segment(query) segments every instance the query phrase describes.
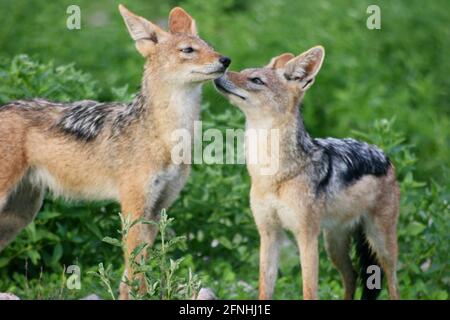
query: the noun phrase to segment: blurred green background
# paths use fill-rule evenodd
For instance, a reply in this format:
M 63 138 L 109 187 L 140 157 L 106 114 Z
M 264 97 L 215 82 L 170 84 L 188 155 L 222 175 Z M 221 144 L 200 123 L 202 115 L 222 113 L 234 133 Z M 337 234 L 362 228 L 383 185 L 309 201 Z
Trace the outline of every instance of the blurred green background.
M 251 1 L 223 0 L 164 0 L 125 0 L 120 2 L 136 13 L 162 25 L 166 24 L 167 14 L 174 5 L 181 5 L 196 19 L 200 35 L 214 46 L 216 50 L 232 58 L 231 70 L 264 65 L 274 56 L 284 52 L 299 53 L 317 44 L 326 48 L 325 62 L 315 84 L 306 96 L 303 110 L 306 126 L 313 136 L 357 137 L 382 145 L 393 159 L 398 168 L 403 194 L 399 231 L 400 250 L 399 279 L 402 296 L 406 298 L 447 299 L 449 290 L 449 201 L 448 178 L 450 127 L 450 27 L 450 2 L 445 0 L 426 1 L 402 1 L 321 0 L 309 1 L 267 0 Z M 15 99 L 38 96 L 56 100 L 75 100 L 85 98 L 104 100 L 128 100 L 138 89 L 142 73 L 143 60 L 136 51 L 117 9 L 118 1 L 62 0 L 58 1 L 2 0 L 0 6 L 0 104 Z M 244 166 L 214 165 L 196 165 L 188 184 L 169 215 L 175 217 L 174 232 L 189 236 L 185 248 L 173 251 L 174 256 L 185 256 L 185 265 L 200 274 L 204 283 L 216 290 L 220 298 L 256 298 L 258 238 L 248 206 L 249 179 Z M 114 234 L 119 225 L 116 204 L 70 204 L 48 198 L 37 220 L 23 232 L 15 242 L 0 254 L 0 291 L 9 290 L 30 298 L 79 297 L 85 293 L 102 290 L 94 279 L 84 273 L 82 291 L 62 289 L 63 265 L 78 264 L 85 270 L 93 270 L 99 262 L 113 265 L 119 276 L 121 266 L 120 250 L 101 242 L 102 236 Z M 203 127 L 243 128 L 243 116 L 215 92 L 210 83 L 204 89 Z M 301 297 L 297 250 L 288 237 L 283 253 L 276 298 L 295 299 Z M 321 298 L 337 298 L 343 295 L 339 278 L 322 251 L 320 285 Z M 366 8 L 372 3 L 381 7 L 381 30 L 368 30 Z M 66 29 L 67 7 L 74 4 L 81 7 L 81 30 Z

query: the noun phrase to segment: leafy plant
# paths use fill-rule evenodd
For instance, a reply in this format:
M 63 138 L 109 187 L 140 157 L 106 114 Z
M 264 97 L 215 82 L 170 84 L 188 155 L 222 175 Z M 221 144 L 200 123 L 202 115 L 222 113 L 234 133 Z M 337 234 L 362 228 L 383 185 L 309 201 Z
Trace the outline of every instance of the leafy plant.
M 28 55 L 18 55 L 10 61 L 4 59 L 0 61 L 0 103 L 5 103 L 17 99 L 46 98 L 58 101 L 69 101 L 75 97 L 83 97 L 83 99 L 91 99 L 96 97 L 97 86 L 90 75 L 75 69 L 74 64 L 70 64 L 61 66 L 55 66 L 53 62 L 41 63 L 31 59 Z
M 157 226 L 160 234 L 160 242 L 150 249 L 146 243 L 140 244 L 132 253 L 130 257 L 131 267 L 135 272 L 131 278 L 126 277 L 122 281 L 128 285 L 130 289 L 130 295 L 134 300 L 153 299 L 160 299 L 164 300 L 173 299 L 191 299 L 196 296 L 200 287 L 200 282 L 189 267 L 186 277 L 185 270 L 182 266 L 183 258 L 175 259 L 170 258 L 169 254 L 182 243 L 186 239 L 183 237 L 167 237 L 167 231 L 174 218 L 169 218 L 163 209 L 159 222 L 151 221 L 140 219 L 132 221 L 120 214 L 120 218 L 122 222 L 122 229 L 119 231 L 120 239 L 108 237 L 104 237 L 103 241 L 111 245 L 125 247 L 123 241 L 132 227 L 139 224 L 151 224 Z M 110 265 L 106 270 L 101 262 L 100 263 L 97 275 L 108 292 L 112 299 L 116 299 L 112 289 L 110 277 Z M 143 273 L 147 291 L 144 294 L 139 291 L 140 284 L 138 280 L 132 278 Z M 145 256 L 143 251 L 147 251 Z

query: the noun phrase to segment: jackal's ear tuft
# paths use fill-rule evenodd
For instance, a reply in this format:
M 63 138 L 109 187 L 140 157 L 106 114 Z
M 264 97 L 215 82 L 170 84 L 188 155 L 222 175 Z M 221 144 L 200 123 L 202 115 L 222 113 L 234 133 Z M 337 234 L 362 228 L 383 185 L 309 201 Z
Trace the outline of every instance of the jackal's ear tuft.
M 283 68 L 286 64 L 288 62 L 295 57 L 292 53 L 284 53 L 282 54 L 271 59 L 271 60 L 267 66 L 265 67 L 267 68 L 276 69 Z
M 287 80 L 294 81 L 298 81 L 302 90 L 306 90 L 313 84 L 315 77 L 319 71 L 322 65 L 324 59 L 325 51 L 322 46 L 315 46 L 291 60 L 286 64 L 284 74 Z
M 135 40 L 137 49 L 144 57 L 150 55 L 155 49 L 155 45 L 159 42 L 167 37 L 168 33 L 156 25 L 142 17 L 136 15 L 130 11 L 125 7 L 123 5 L 119 5 L 119 10 L 124 20 L 132 39 Z
M 169 31 L 172 33 L 182 33 L 194 36 L 197 36 L 197 30 L 195 20 L 183 9 L 179 7 L 174 7 L 171 11 L 169 15 Z

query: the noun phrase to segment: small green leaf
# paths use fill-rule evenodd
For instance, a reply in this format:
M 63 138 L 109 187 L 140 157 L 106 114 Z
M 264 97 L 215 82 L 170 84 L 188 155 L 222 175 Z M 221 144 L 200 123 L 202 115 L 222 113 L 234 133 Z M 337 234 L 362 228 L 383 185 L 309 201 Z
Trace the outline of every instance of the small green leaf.
M 221 237 L 220 236 L 219 241 L 224 247 L 228 249 L 232 249 L 233 247 L 233 246 L 229 239 L 225 237 Z
M 40 213 L 39 212 L 38 219 L 43 220 L 49 220 L 57 217 L 61 215 L 61 213 L 57 212 L 48 211 L 44 211 Z
M 109 237 L 104 237 L 102 240 L 102 241 L 107 243 L 111 245 L 113 245 L 118 247 L 122 247 L 122 243 L 117 239 Z
M 93 224 L 87 223 L 86 226 L 91 232 L 95 234 L 95 236 L 99 238 L 99 239 L 103 237 L 102 236 L 101 232 L 99 228 L 96 224 Z
M 40 260 L 41 256 L 40 256 L 39 252 L 38 252 L 34 250 L 31 250 L 27 252 L 27 254 L 31 261 L 33 265 L 37 265 L 39 260 Z
M 10 263 L 10 258 L 9 258 L 4 257 L 0 258 L 0 268 L 5 266 L 8 265 L 9 261 Z
M 408 225 L 406 229 L 406 233 L 409 235 L 414 236 L 418 235 L 424 231 L 426 227 L 425 225 L 419 222 L 415 221 L 412 222 L 412 223 Z
M 55 245 L 52 256 L 51 261 L 52 264 L 56 264 L 61 258 L 63 253 L 63 249 L 61 243 L 60 245 L 59 243 Z

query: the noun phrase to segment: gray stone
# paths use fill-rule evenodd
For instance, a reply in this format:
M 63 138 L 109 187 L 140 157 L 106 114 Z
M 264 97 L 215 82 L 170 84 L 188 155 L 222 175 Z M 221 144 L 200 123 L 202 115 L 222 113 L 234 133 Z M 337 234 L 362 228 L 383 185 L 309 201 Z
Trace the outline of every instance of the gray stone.
M 201 288 L 199 291 L 198 295 L 196 300 L 217 300 L 217 299 L 212 289 L 208 288 Z
M 11 293 L 0 293 L 0 300 L 20 300 L 20 298 L 15 295 Z
M 95 294 L 91 294 L 87 296 L 79 300 L 103 300 L 97 295 Z

